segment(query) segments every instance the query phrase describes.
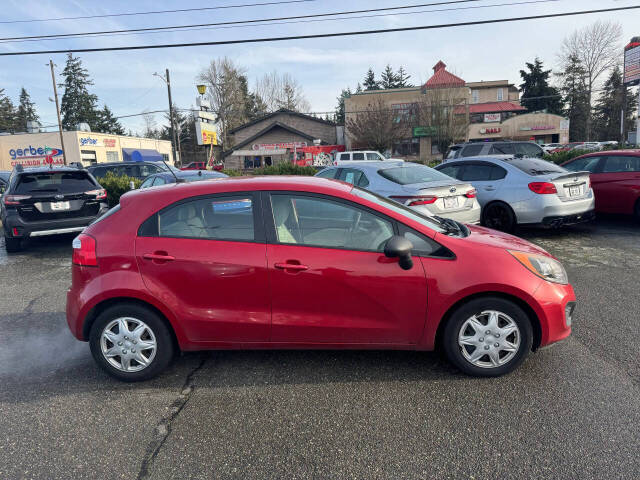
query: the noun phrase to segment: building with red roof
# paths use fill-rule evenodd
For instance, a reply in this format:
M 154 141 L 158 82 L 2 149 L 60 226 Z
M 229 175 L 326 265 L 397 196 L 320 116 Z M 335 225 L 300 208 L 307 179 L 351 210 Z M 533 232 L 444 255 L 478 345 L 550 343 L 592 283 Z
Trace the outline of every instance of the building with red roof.
M 540 143 L 568 143 L 568 121 L 561 116 L 538 112 L 528 113 L 527 109 L 521 105 L 518 88 L 507 80 L 469 82 L 447 70 L 447 66 L 441 59 L 433 67 L 433 74 L 423 85 L 416 87 L 365 91 L 354 94 L 345 99 L 346 122 L 345 133 L 347 149 L 364 146 L 352 144 L 348 126 L 350 120 L 355 120 L 359 112 L 373 108 L 380 98 L 391 110 L 398 121 L 407 123 L 407 137 L 393 145 L 390 152 L 393 156 L 413 160 L 429 161 L 443 157 L 437 145 L 443 143 L 442 138 L 437 138 L 437 125 L 432 124 L 435 114 L 424 114 L 438 105 L 446 105 L 452 109 L 453 121 L 464 125 L 453 142 L 473 141 L 518 140 L 531 140 Z

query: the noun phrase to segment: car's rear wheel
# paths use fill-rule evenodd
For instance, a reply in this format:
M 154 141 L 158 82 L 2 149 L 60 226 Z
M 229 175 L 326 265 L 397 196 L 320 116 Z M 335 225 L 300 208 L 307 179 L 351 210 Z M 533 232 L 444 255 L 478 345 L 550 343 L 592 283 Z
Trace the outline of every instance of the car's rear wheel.
M 153 310 L 134 304 L 123 304 L 108 308 L 100 314 L 92 326 L 90 334 L 90 346 L 93 357 L 100 367 L 113 376 L 124 381 L 140 381 L 149 379 L 159 374 L 169 365 L 174 353 L 174 347 L 171 334 L 165 322 Z
M 499 376 L 510 372 L 520 365 L 531 349 L 533 339 L 532 326 L 526 313 L 516 304 L 508 300 L 496 297 L 487 297 L 473 300 L 463 305 L 454 312 L 445 327 L 443 334 L 443 346 L 449 360 L 466 374 L 477 376 Z
M 636 222 L 640 223 L 640 200 L 639 198 L 636 202 L 634 209 L 634 217 L 636 221 Z
M 512 209 L 506 204 L 502 202 L 493 202 L 485 207 L 482 212 L 482 224 L 487 227 L 506 232 L 511 232 L 515 229 L 516 223 L 516 218 Z
M 5 244 L 5 248 L 8 253 L 14 253 L 20 251 L 22 247 L 22 239 L 18 238 L 10 238 L 5 236 L 4 238 Z

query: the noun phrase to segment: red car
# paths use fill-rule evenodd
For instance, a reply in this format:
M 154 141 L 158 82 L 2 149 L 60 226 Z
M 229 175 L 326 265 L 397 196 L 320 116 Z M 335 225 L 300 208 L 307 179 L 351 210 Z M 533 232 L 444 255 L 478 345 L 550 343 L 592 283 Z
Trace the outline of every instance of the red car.
M 385 349 L 430 350 L 441 346 L 454 364 L 469 375 L 496 376 L 512 371 L 531 351 L 570 336 L 575 297 L 562 265 L 544 250 L 524 240 L 489 229 L 426 216 L 393 201 L 339 181 L 310 177 L 254 177 L 176 184 L 130 192 L 121 197 L 120 204 L 89 227 L 73 241 L 72 285 L 68 292 L 66 312 L 70 330 L 79 340 L 88 341 L 96 362 L 109 373 L 127 382 L 150 378 L 164 369 L 178 350 L 229 349 Z
M 571 171 L 587 171 L 591 172 L 590 178 L 595 197 L 595 212 L 633 215 L 640 222 L 640 150 L 625 150 L 613 151 L 597 152 L 586 154 L 566 162 L 562 166 Z
M 191 162 L 185 166 L 180 168 L 180 170 L 206 170 L 206 162 Z

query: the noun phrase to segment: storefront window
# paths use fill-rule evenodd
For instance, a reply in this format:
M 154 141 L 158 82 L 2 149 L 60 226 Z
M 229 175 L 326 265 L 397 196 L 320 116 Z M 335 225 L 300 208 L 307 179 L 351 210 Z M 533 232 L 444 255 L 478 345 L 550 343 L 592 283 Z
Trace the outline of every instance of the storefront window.
M 413 138 L 411 139 L 406 139 L 394 144 L 393 149 L 393 155 L 410 156 L 418 156 L 420 153 L 420 144 L 418 138 Z

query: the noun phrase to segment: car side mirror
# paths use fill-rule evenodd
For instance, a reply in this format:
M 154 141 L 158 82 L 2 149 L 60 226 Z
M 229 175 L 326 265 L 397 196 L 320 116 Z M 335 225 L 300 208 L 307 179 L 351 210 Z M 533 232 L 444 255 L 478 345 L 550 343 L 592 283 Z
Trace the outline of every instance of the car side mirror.
M 402 269 L 407 270 L 411 269 L 413 266 L 413 261 L 411 255 L 413 245 L 409 240 L 402 236 L 392 236 L 386 243 L 384 249 L 384 253 L 386 257 L 399 259 L 399 265 Z

